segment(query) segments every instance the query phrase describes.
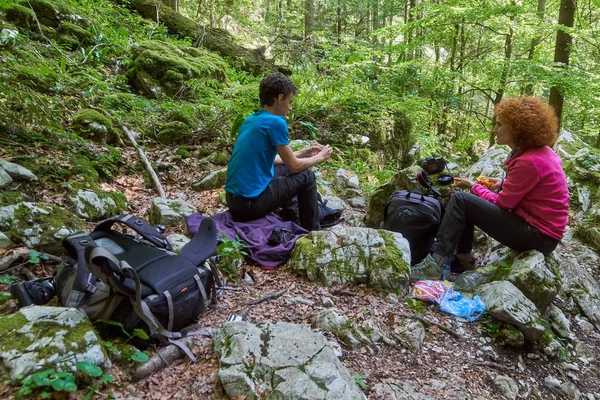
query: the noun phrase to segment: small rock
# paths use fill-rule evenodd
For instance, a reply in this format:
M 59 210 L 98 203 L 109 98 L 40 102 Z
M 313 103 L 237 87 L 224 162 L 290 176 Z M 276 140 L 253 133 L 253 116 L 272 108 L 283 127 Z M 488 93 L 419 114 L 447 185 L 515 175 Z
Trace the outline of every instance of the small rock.
M 290 305 L 294 304 L 298 304 L 298 303 L 307 305 L 311 306 L 314 305 L 314 301 L 308 299 L 304 299 L 304 298 L 297 296 L 299 297 L 290 297 L 286 299 L 286 304 Z
M 533 353 L 529 353 L 528 352 L 527 357 L 532 360 L 536 360 L 542 358 L 537 354 Z
M 246 271 L 244 274 L 244 278 L 243 278 L 245 283 L 249 286 L 251 286 L 255 284 L 254 280 Z
M 329 297 L 325 296 L 322 297 L 322 302 L 323 306 L 328 307 L 333 307 L 335 304 L 333 300 Z
M 495 384 L 500 394 L 509 399 L 516 399 L 518 392 L 518 384 L 511 378 L 507 376 L 502 375 L 498 375 L 494 380 L 494 384 Z
M 167 239 L 172 246 L 175 253 L 179 253 L 184 246 L 188 243 L 189 243 L 191 239 L 184 235 L 180 234 L 172 233 L 174 234 L 168 234 Z
M 362 209 L 366 208 L 366 202 L 364 198 L 360 197 L 355 197 L 348 200 L 348 201 L 351 206 L 355 208 Z

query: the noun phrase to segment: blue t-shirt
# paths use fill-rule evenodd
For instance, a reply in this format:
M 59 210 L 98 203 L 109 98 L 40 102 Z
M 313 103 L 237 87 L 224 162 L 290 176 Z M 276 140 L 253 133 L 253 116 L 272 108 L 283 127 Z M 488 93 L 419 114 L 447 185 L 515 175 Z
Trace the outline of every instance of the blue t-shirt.
M 284 117 L 271 114 L 262 108 L 248 117 L 242 125 L 228 165 L 225 190 L 232 194 L 249 198 L 257 198 L 267 187 L 274 176 L 274 161 L 277 154 L 276 146 L 289 144 L 287 123 Z

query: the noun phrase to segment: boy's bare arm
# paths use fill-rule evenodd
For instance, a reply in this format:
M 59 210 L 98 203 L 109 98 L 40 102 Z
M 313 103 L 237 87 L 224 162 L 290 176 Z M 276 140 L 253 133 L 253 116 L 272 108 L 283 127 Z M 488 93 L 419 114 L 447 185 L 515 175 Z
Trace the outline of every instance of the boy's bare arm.
M 298 158 L 289 145 L 276 146 L 278 154 L 275 159 L 275 165 L 278 165 L 278 159 L 293 173 L 298 173 L 319 163 L 328 159 L 331 155 L 332 150 L 330 146 L 325 146 L 318 150 L 317 151 L 316 146 L 311 147 L 309 152 L 305 151 L 308 149 L 301 150 L 300 156 L 305 155 L 304 158 Z M 310 156 L 307 154 L 313 154 Z

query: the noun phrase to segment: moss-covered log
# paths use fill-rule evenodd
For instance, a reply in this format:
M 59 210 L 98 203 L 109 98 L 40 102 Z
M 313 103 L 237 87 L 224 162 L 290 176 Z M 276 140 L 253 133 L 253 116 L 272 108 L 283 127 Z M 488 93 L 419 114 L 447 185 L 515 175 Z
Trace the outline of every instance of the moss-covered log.
M 179 36 L 192 38 L 194 45 L 201 46 L 218 53 L 229 61 L 234 68 L 244 70 L 256 75 L 269 71 L 280 71 L 284 73 L 290 72 L 266 60 L 263 52 L 259 50 L 253 50 L 245 48 L 235 43 L 235 38 L 225 30 L 203 26 L 182 15 L 165 5 L 151 0 L 134 0 L 129 4 L 145 18 L 164 24 L 171 33 Z

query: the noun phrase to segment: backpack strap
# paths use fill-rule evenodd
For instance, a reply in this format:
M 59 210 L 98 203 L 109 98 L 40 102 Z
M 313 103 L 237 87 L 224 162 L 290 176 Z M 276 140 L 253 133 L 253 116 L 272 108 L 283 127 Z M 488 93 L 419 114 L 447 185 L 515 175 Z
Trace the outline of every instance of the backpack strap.
M 122 294 L 129 298 L 135 313 L 139 316 L 149 328 L 151 336 L 156 336 L 163 345 L 169 344 L 173 344 L 179 347 L 192 361 L 196 360 L 192 352 L 182 343 L 176 340 L 183 338 L 184 334 L 165 329 L 151 311 L 146 303 L 141 299 L 141 283 L 137 272 L 124 260 L 119 261 L 113 254 L 101 247 L 96 247 L 85 252 L 89 261 L 90 269 L 94 275 L 99 277 L 113 288 L 117 293 Z M 126 279 L 132 279 L 135 284 L 135 289 L 133 290 L 122 282 Z
M 114 224 L 119 223 L 123 224 L 132 229 L 146 240 L 159 248 L 168 250 L 169 251 L 174 251 L 168 239 L 154 227 L 144 220 L 131 214 L 124 214 L 107 219 L 97 224 L 93 232 L 100 231 L 109 232 Z
M 92 280 L 96 281 L 93 274 L 89 271 L 85 255 L 86 248 L 93 248 L 97 246 L 93 239 L 85 232 L 78 232 L 62 239 L 63 247 L 67 249 L 70 255 L 77 260 L 77 269 L 75 279 L 70 293 L 65 304 L 66 307 L 71 307 L 78 308 L 86 293 L 95 293 L 96 288 L 93 284 Z

